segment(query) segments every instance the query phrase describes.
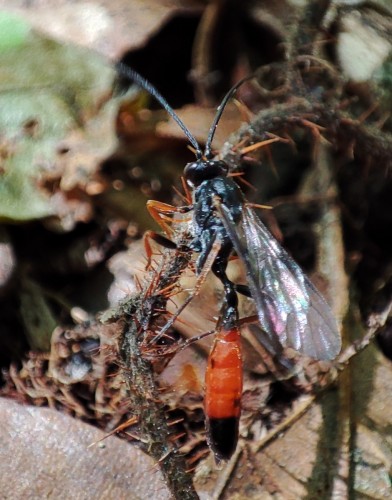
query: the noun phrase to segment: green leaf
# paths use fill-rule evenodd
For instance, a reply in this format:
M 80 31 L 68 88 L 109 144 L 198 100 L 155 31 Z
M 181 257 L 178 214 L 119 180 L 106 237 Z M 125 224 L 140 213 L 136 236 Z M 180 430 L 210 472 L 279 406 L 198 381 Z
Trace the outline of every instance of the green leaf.
M 88 120 L 96 114 L 102 104 L 103 97 L 108 95 L 111 88 L 114 72 L 108 63 L 100 56 L 84 48 L 68 45 L 62 45 L 54 41 L 41 37 L 32 31 L 23 30 L 21 22 L 15 18 L 14 33 L 19 33 L 14 39 L 14 43 L 1 45 L 0 53 L 0 220 L 15 221 L 23 221 L 56 215 L 56 210 L 50 189 L 45 188 L 46 178 L 53 179 L 53 172 L 59 168 L 59 152 L 61 141 L 73 131 L 83 129 Z M 12 32 L 12 22 L 8 19 L 7 29 Z
M 8 12 L 0 12 L 0 52 L 6 51 L 11 47 L 16 47 L 25 43 L 26 38 L 30 32 L 30 28 L 27 23 L 13 14 Z

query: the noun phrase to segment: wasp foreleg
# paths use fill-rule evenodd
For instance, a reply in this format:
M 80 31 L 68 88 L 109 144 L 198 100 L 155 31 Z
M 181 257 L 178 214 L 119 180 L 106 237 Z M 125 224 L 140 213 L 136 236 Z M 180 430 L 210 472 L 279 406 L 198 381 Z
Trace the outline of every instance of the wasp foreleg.
M 144 238 L 144 244 L 147 257 L 147 262 L 146 269 L 149 269 L 153 252 L 150 244 L 150 240 L 154 240 L 160 245 L 166 248 L 173 249 L 177 249 L 177 244 L 169 238 L 173 235 L 173 231 L 170 225 L 174 223 L 173 216 L 176 214 L 183 214 L 189 212 L 194 207 L 190 206 L 176 207 L 165 203 L 154 200 L 149 200 L 146 205 L 149 212 L 152 217 L 161 227 L 167 236 L 164 236 L 154 231 L 146 231 Z M 184 222 L 183 218 L 180 222 Z
M 176 222 L 172 219 L 174 214 L 183 214 L 187 213 L 193 209 L 192 205 L 180 207 L 176 207 L 165 203 L 154 200 L 148 200 L 146 206 L 151 216 L 162 228 L 167 235 L 172 235 L 173 231 L 169 225 Z M 181 219 L 181 222 L 184 222 L 184 219 Z

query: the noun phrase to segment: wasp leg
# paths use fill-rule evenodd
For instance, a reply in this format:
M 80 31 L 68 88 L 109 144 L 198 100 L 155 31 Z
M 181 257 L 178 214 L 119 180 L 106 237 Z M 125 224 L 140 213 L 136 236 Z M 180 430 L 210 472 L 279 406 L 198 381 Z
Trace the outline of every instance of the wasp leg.
M 237 292 L 249 298 L 253 298 L 252 297 L 249 287 L 246 285 L 239 284 L 235 284 L 233 283 L 234 286 L 236 291 Z
M 226 271 L 227 262 L 225 258 L 221 259 L 217 259 L 212 268 L 212 270 L 216 276 L 220 279 L 225 289 L 226 299 L 229 305 L 232 304 L 236 307 L 238 302 L 238 298 L 233 296 L 234 292 L 236 292 L 249 298 L 253 298 L 252 297 L 249 287 L 246 285 L 233 283 L 227 276 Z
M 177 310 L 175 314 L 171 317 L 165 325 L 160 331 L 152 340 L 152 343 L 156 341 L 163 335 L 164 335 L 183 311 L 200 291 L 201 287 L 205 281 L 208 273 L 212 268 L 217 257 L 221 249 L 221 244 L 219 240 L 217 241 L 215 240 L 211 246 L 211 248 L 205 261 L 203 267 L 200 272 L 192 292 L 184 302 Z
M 164 247 L 170 249 L 177 249 L 177 244 L 168 238 L 153 231 L 147 231 L 144 235 L 144 245 L 147 258 L 146 270 L 150 269 L 153 253 L 150 241 L 152 240 Z
M 149 212 L 151 216 L 162 228 L 166 234 L 170 236 L 173 232 L 170 226 L 173 222 L 172 216 L 177 213 L 178 214 L 183 214 L 188 212 L 194 209 L 192 205 L 180 207 L 176 207 L 165 203 L 154 200 L 149 200 L 146 205 Z
M 218 256 L 215 260 L 211 268 L 213 272 L 218 278 L 221 281 L 224 288 L 225 296 L 225 306 L 224 304 L 225 313 L 230 316 L 233 312 L 233 311 L 237 311 L 238 303 L 238 298 L 237 293 L 236 286 L 228 277 L 226 273 L 227 260 L 226 256 Z
M 172 249 L 176 249 L 177 247 L 176 243 L 172 241 L 169 237 L 172 236 L 173 232 L 170 225 L 174 222 L 172 216 L 175 214 L 181 214 L 189 212 L 193 208 L 192 206 L 176 207 L 168 204 L 153 200 L 149 200 L 146 205 L 151 216 L 161 227 L 168 237 L 152 231 L 146 231 L 144 238 L 144 244 L 147 257 L 147 262 L 146 269 L 150 269 L 152 255 L 153 255 L 152 249 L 150 244 L 150 240 L 154 240 L 160 245 L 166 248 Z

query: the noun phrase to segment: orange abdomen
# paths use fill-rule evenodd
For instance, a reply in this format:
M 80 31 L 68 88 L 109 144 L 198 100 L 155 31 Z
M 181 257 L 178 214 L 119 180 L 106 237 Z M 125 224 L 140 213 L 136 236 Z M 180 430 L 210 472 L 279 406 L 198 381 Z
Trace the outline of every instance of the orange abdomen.
M 235 450 L 238 438 L 238 428 L 241 409 L 242 381 L 242 361 L 239 329 L 235 327 L 227 330 L 223 328 L 218 332 L 209 357 L 206 375 L 205 409 L 208 440 L 210 446 L 218 459 L 228 459 Z

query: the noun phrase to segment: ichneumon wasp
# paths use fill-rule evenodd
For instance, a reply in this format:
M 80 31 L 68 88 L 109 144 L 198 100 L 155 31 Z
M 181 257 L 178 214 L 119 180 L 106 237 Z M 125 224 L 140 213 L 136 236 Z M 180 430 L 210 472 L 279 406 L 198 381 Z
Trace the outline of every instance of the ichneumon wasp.
M 189 206 L 175 207 L 151 201 L 147 204 L 150 212 L 166 230 L 166 220 L 173 214 L 193 213 L 190 228 L 193 238 L 187 250 L 197 253 L 196 274 L 203 277 L 210 269 L 223 284 L 224 296 L 220 317 L 216 329 L 214 342 L 209 357 L 205 382 L 205 412 L 208 442 L 217 460 L 230 458 L 236 447 L 241 409 L 242 377 L 242 364 L 238 307 L 238 293 L 252 298 L 255 304 L 259 323 L 263 331 L 262 345 L 273 355 L 279 355 L 283 347 L 290 347 L 301 353 L 320 360 L 333 359 L 340 352 L 341 340 L 336 321 L 327 303 L 294 261 L 269 232 L 246 200 L 238 185 L 228 175 L 228 167 L 224 161 L 213 159 L 211 146 L 216 128 L 226 104 L 241 84 L 254 76 L 241 80 L 226 94 L 218 108 L 208 135 L 204 151 L 182 121 L 153 85 L 132 69 L 120 63 L 118 69 L 121 75 L 134 82 L 152 95 L 172 117 L 183 131 L 195 150 L 196 160 L 185 166 L 184 177 L 192 192 L 193 203 Z M 240 285 L 231 281 L 226 274 L 227 262 L 234 252 L 243 261 L 247 277 L 247 285 Z M 176 248 L 176 244 L 165 236 L 153 234 L 157 242 L 170 248 Z

